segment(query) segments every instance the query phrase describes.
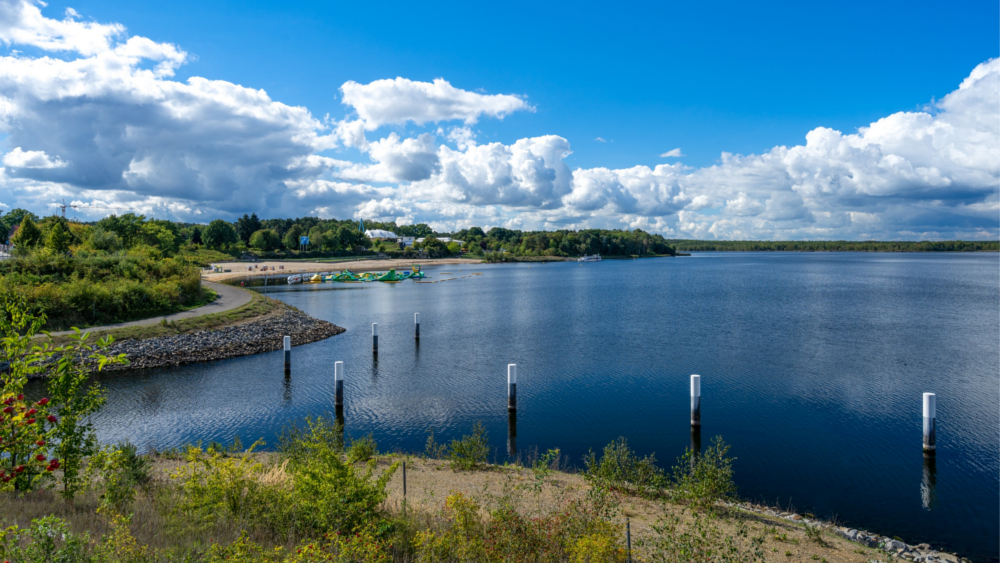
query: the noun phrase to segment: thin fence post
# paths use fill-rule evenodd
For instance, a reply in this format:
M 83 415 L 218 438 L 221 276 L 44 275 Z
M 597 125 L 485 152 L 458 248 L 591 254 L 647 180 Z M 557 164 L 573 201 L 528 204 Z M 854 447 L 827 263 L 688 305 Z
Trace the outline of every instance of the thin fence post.
M 626 529 L 627 551 L 628 563 L 632 563 L 631 544 L 630 523 L 630 519 L 627 518 L 626 523 Z

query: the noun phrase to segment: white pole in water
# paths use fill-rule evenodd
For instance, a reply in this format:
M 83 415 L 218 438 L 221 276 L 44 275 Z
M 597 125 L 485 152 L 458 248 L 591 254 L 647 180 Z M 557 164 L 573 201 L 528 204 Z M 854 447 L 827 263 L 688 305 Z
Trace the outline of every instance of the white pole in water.
M 923 393 L 923 450 L 928 453 L 934 453 L 936 449 L 936 395 L 933 393 Z
M 415 339 L 418 340 L 420 339 L 420 325 L 419 312 L 418 312 L 414 314 L 415 328 Z
M 373 349 L 373 353 L 378 354 L 378 327 L 377 323 L 372 323 L 372 335 Z
M 508 364 L 508 410 L 512 411 L 516 409 L 516 381 L 517 371 L 516 364 Z
M 284 336 L 283 340 L 284 358 L 284 366 L 286 371 L 290 369 L 291 363 L 291 343 L 290 336 Z
M 343 366 L 343 361 L 336 361 L 334 366 L 335 386 L 335 406 L 339 407 L 343 406 L 343 385 L 344 381 Z
M 693 373 L 690 377 L 691 411 L 691 425 L 694 427 L 701 427 L 701 376 Z

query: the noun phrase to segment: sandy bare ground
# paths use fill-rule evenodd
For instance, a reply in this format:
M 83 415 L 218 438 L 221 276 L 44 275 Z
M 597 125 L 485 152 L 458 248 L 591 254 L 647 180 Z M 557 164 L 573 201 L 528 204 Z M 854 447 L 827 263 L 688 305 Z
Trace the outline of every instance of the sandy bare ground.
M 208 281 L 218 281 L 265 273 L 290 274 L 308 272 L 337 271 L 347 269 L 353 272 L 384 271 L 393 268 L 399 270 L 411 268 L 415 264 L 423 266 L 440 265 L 449 265 L 482 264 L 481 259 L 453 258 L 446 259 L 413 259 L 361 260 L 337 262 L 262 261 L 253 263 L 245 262 L 220 262 L 212 264 L 232 272 L 214 273 L 203 271 L 202 279 Z M 268 268 L 267 272 L 261 272 L 264 266 Z M 246 268 L 256 266 L 252 271 Z M 281 270 L 278 266 L 285 266 Z
M 572 500 L 584 497 L 590 488 L 581 475 L 554 471 L 539 487 L 531 470 L 493 466 L 488 471 L 451 471 L 448 462 L 407 456 L 407 506 L 420 511 L 441 511 L 448 495 L 458 493 L 477 499 L 485 506 L 489 506 L 489 497 L 508 494 L 520 499 L 520 511 L 529 514 L 542 514 L 554 512 Z M 825 532 L 822 545 L 807 537 L 803 527 L 787 520 L 756 514 L 744 514 L 752 535 L 766 534 L 765 550 L 767 561 L 786 562 L 826 561 L 830 563 L 866 563 L 872 560 L 885 560 L 887 555 Z M 656 535 L 652 528 L 665 515 L 678 515 L 686 522 L 692 522 L 689 511 L 680 505 L 628 496 L 619 496 L 620 506 L 618 520 L 630 519 L 635 556 L 644 556 L 639 540 Z M 402 507 L 402 472 L 398 469 L 388 485 L 390 506 Z M 722 519 L 720 527 L 724 532 L 736 532 L 732 520 Z M 399 457 L 379 461 L 379 467 L 387 467 Z

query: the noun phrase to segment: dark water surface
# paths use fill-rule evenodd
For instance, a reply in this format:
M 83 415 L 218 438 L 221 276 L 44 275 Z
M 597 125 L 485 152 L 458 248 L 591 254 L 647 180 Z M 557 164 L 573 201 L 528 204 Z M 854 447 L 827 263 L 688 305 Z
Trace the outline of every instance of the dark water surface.
M 372 432 L 382 450 L 422 451 L 430 427 L 442 441 L 468 433 L 475 421 L 483 421 L 500 460 L 507 455 L 506 365 L 518 363 L 517 448 L 560 448 L 578 464 L 581 456 L 623 434 L 641 454 L 653 452 L 668 467 L 691 443 L 688 377 L 702 374 L 702 444 L 721 434 L 731 445 L 741 495 L 787 506 L 913 543 L 926 542 L 983 561 L 997 561 L 1000 524 L 1000 257 L 994 254 L 706 253 L 687 258 L 567 263 L 430 267 L 431 280 L 482 271 L 484 275 L 434 284 L 331 284 L 285 287 L 271 294 L 312 315 L 348 328 L 346 334 L 294 349 L 292 378 L 284 379 L 281 352 L 176 368 L 101 377 L 110 398 L 97 420 L 101 440 L 167 448 L 198 440 L 273 439 L 285 423 L 332 410 L 333 361 L 345 361 L 346 430 L 355 437 Z M 921 393 L 937 392 L 937 461 L 925 464 L 921 449 Z M 380 323 L 380 353 L 375 363 L 371 353 L 371 322 Z M 413 340 L 413 312 L 421 312 L 420 346 Z

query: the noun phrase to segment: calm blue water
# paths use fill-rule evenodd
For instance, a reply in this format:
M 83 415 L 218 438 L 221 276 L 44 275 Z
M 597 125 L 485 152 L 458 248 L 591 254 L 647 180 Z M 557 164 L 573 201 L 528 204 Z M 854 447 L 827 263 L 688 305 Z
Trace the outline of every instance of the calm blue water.
M 294 349 L 291 380 L 283 378 L 281 352 L 184 367 L 103 377 L 110 401 L 97 420 L 102 441 L 127 440 L 163 449 L 197 440 L 273 439 L 285 423 L 332 410 L 333 361 L 346 362 L 346 430 L 356 437 L 372 431 L 381 449 L 422 451 L 429 427 L 444 441 L 468 432 L 476 420 L 484 422 L 499 460 L 507 456 L 506 364 L 518 363 L 519 408 L 516 420 L 516 448 L 560 448 L 578 464 L 581 456 L 623 434 L 640 454 L 653 453 L 668 467 L 691 443 L 688 379 L 693 372 L 703 375 L 703 445 L 718 434 L 731 443 L 741 495 L 794 508 L 911 542 L 926 542 L 984 561 L 998 561 L 1000 482 L 1000 256 L 990 254 L 706 253 L 686 258 L 569 263 L 430 267 L 431 280 L 482 271 L 484 275 L 434 284 L 364 284 L 285 287 L 273 295 L 310 314 L 348 328 L 344 335 Z M 921 451 L 921 394 L 929 390 L 938 396 L 938 452 L 935 464 L 926 464 Z M 375 363 L 370 350 L 370 323 L 380 325 L 380 353 Z M 421 312 L 420 347 L 413 340 L 413 313 Z

